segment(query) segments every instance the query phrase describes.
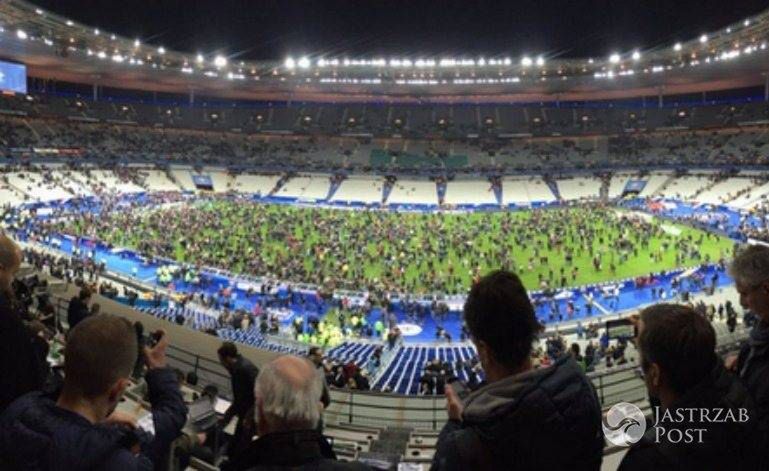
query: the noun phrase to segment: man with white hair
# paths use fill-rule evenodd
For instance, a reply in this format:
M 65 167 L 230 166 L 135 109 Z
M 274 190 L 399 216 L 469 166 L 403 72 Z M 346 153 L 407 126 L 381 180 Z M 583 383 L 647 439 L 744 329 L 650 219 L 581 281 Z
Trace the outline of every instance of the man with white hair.
M 751 331 L 749 340 L 742 348 L 736 361 L 733 357 L 727 359 L 727 368 L 735 370 L 752 395 L 757 405 L 759 423 L 764 431 L 769 430 L 769 247 L 761 245 L 753 245 L 742 248 L 733 259 L 729 271 L 735 282 L 741 305 L 744 309 L 749 310 L 759 319 Z
M 370 470 L 365 464 L 340 462 L 322 452 L 329 447 L 317 429 L 323 409 L 320 399 L 323 387 L 321 379 L 308 359 L 287 355 L 279 357 L 263 367 L 255 382 L 255 415 L 258 437 L 245 452 L 227 465 L 221 468 L 226 471 L 292 468 L 296 470 L 307 469 L 332 470 Z

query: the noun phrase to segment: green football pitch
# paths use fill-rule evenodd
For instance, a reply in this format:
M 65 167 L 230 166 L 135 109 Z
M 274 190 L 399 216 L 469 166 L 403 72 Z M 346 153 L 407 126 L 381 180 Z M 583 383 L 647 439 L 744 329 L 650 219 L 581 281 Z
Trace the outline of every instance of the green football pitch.
M 501 267 L 518 272 L 528 290 L 539 289 L 545 282 L 551 287 L 576 286 L 641 276 L 730 257 L 734 243 L 730 239 L 698 229 L 649 216 L 608 208 L 578 208 L 454 214 L 433 214 L 338 210 L 216 200 L 179 207 L 149 211 L 135 210 L 127 215 L 101 216 L 114 219 L 96 230 L 98 237 L 115 245 L 137 249 L 149 242 L 166 248 L 156 255 L 168 256 L 182 262 L 213 265 L 238 273 L 261 275 L 255 268 L 293 281 L 319 284 L 333 280 L 337 287 L 358 288 L 375 285 L 417 294 L 431 292 L 464 293 L 475 277 Z M 74 221 L 63 231 L 79 234 L 88 229 L 84 221 Z

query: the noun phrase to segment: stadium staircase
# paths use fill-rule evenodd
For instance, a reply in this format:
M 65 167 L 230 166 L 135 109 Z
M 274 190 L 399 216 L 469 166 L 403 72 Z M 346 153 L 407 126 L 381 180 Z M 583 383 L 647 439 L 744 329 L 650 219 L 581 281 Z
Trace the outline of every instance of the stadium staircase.
M 497 185 L 494 185 L 492 186 L 497 204 L 501 206 L 503 203 L 503 190 L 501 182 Z
M 677 179 L 677 177 L 675 174 L 671 174 L 650 196 L 653 197 L 658 197 L 663 195 L 665 190 L 666 190 L 671 183 Z
M 447 188 L 447 182 L 443 181 L 437 181 L 436 184 L 437 194 L 439 205 L 443 205 L 445 199 Z
M 183 191 L 183 187 L 173 174 L 173 173 L 170 168 L 171 167 L 166 167 L 165 171 L 165 175 L 168 179 L 170 181 L 179 188 L 179 191 Z
M 328 193 L 326 197 L 326 201 L 330 201 L 340 187 L 344 180 L 344 178 L 340 179 L 334 179 L 331 184 Z
M 562 200 L 562 197 L 558 188 L 557 184 L 554 179 L 548 178 L 545 181 L 551 191 L 557 200 L 560 201 Z
M 718 176 L 712 180 L 706 185 L 697 190 L 690 198 L 692 200 L 697 201 L 698 197 L 706 191 L 711 189 L 720 182 L 724 181 L 727 177 L 722 176 Z
M 269 192 L 269 196 L 272 196 L 278 193 L 286 183 L 290 180 L 291 176 L 288 174 L 284 174 L 276 183 L 274 188 Z
M 383 187 L 382 200 L 382 204 L 386 204 L 387 201 L 392 191 L 395 183 L 388 180 L 385 180 Z

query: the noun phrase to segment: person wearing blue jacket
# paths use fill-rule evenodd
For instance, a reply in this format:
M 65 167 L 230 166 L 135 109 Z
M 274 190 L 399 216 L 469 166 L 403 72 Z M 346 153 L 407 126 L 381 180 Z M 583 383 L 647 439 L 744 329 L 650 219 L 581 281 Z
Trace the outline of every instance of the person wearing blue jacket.
M 148 371 L 146 375 L 154 427 L 154 436 L 135 427 L 135 418 L 115 410 L 129 384 L 138 351 L 136 336 L 132 325 L 124 319 L 109 315 L 98 315 L 87 318 L 70 331 L 65 350 L 65 380 L 61 393 L 32 392 L 16 400 L 0 418 L 0 469 L 7 470 L 149 470 L 163 467 L 171 443 L 179 434 L 186 421 L 187 412 L 174 372 L 166 366 L 167 336 L 160 330 L 157 345 L 143 349 Z

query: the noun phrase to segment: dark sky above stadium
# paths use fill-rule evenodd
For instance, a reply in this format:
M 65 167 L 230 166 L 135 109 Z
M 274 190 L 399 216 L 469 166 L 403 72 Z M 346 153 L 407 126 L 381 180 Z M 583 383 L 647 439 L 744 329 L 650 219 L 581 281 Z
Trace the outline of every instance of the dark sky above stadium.
M 761 11 L 768 6 L 764 0 L 467 0 L 179 0 L 32 0 L 42 7 L 92 26 L 157 45 L 189 52 L 224 53 L 232 59 L 282 59 L 288 55 L 321 54 L 343 57 L 444 56 L 479 56 L 543 54 L 547 57 L 601 57 L 615 51 L 626 52 L 638 48 L 646 49 L 696 37 Z

